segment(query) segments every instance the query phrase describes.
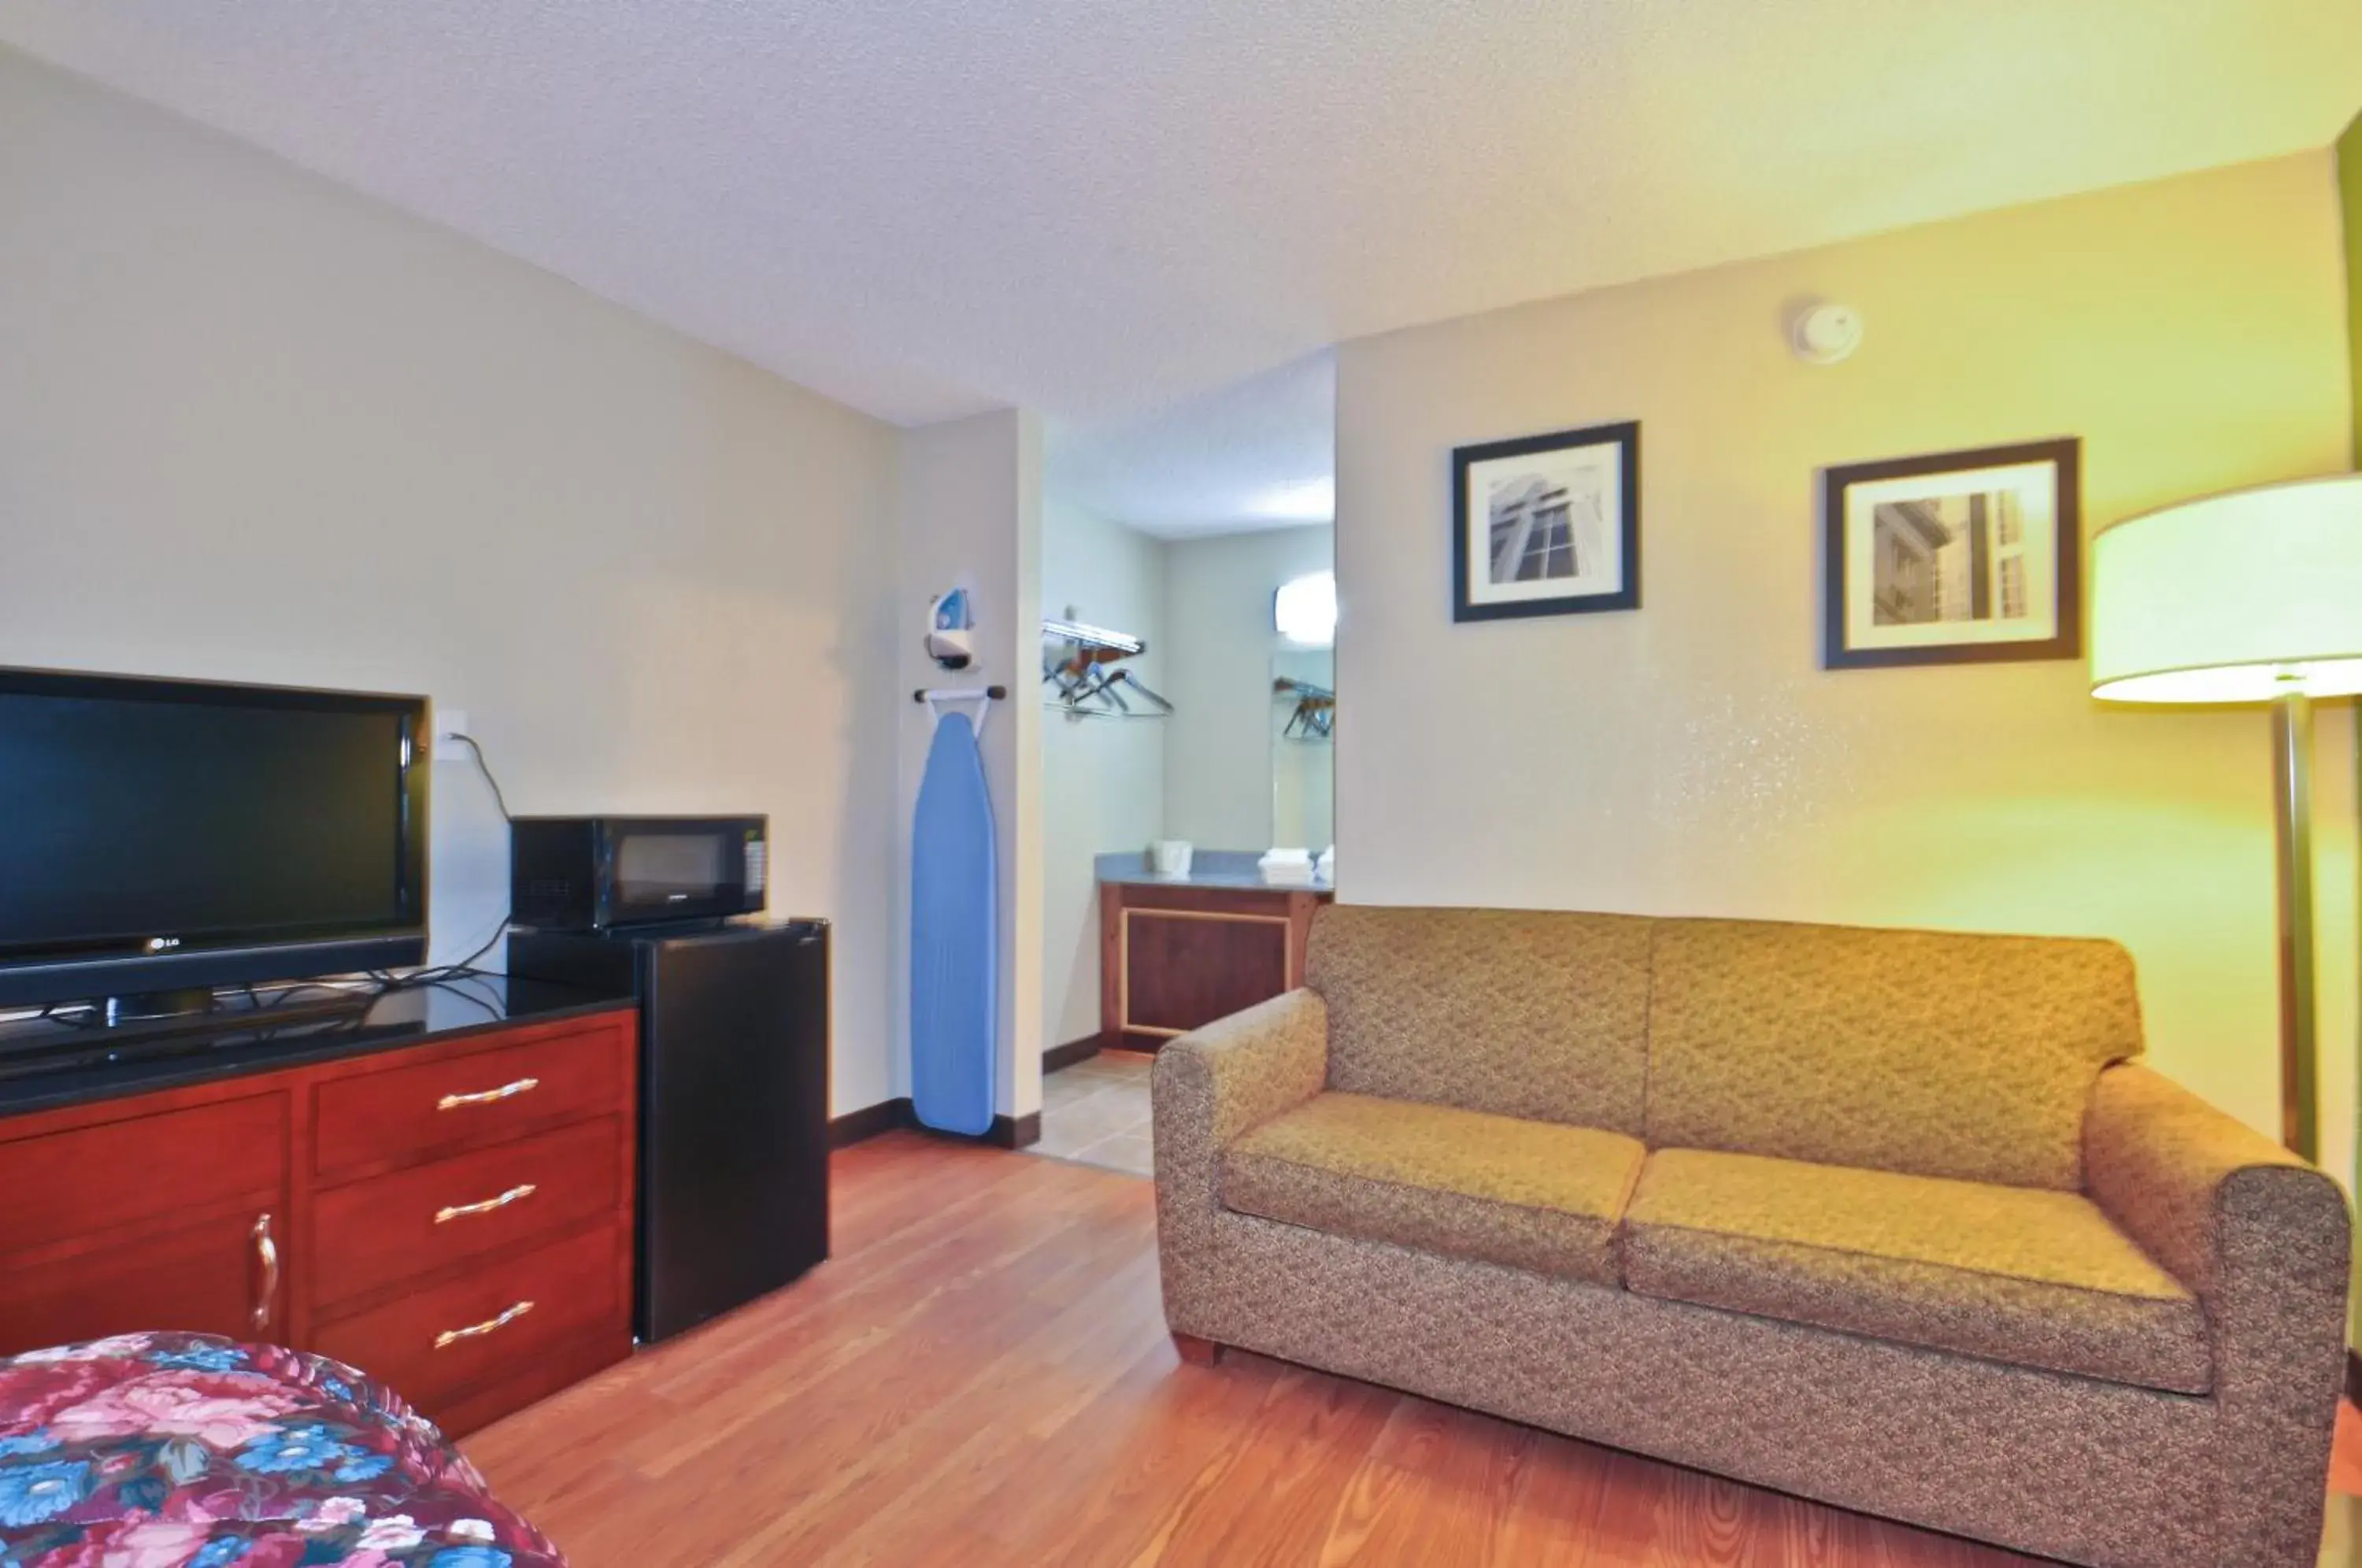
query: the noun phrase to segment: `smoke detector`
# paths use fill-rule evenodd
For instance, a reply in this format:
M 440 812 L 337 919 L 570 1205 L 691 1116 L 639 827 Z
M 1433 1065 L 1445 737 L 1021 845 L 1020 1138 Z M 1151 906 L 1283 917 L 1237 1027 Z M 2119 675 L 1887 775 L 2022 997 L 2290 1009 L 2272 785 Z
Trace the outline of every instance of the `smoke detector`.
M 1850 357 L 1860 345 L 1864 328 L 1860 315 L 1849 306 L 1818 301 L 1796 312 L 1790 324 L 1790 346 L 1798 359 L 1809 364 L 1834 365 Z

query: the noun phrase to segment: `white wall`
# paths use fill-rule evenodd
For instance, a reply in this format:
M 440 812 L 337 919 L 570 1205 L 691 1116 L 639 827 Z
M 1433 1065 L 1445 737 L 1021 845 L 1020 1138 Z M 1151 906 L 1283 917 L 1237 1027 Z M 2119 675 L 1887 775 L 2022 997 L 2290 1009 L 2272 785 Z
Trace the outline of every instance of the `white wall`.
M 1273 626 L 1273 594 L 1288 579 L 1331 568 L 1336 550 L 1333 528 L 1322 525 L 1174 541 L 1166 547 L 1167 696 L 1177 705 L 1165 739 L 1164 831 L 1201 847 L 1260 851 L 1271 846 L 1273 807 L 1271 658 L 1281 644 Z M 1359 701 L 1341 686 L 1341 707 Z
M 774 909 L 836 922 L 836 1110 L 855 1109 L 892 1092 L 892 883 L 900 642 L 911 627 L 894 607 L 895 430 L 598 301 L 559 280 L 160 112 L 0 50 L 0 662 L 422 692 L 465 710 L 518 811 L 767 811 L 773 823 Z M 491 930 L 505 906 L 505 845 L 480 781 L 448 763 L 436 768 L 433 916 L 438 957 L 456 956 Z
M 893 636 L 900 661 L 900 761 L 895 861 L 898 889 L 910 887 L 910 825 L 933 729 L 929 712 L 911 699 L 918 688 L 1006 685 L 1010 700 L 994 704 L 981 743 L 995 819 L 999 894 L 999 1023 L 997 1041 L 996 1111 L 1015 1119 L 1040 1110 L 1043 989 L 1042 713 L 1038 693 L 1042 523 L 1040 420 L 1010 410 L 903 432 L 899 458 L 899 571 Z M 943 671 L 923 652 L 929 598 L 955 586 L 970 589 L 979 661 L 962 672 Z M 902 897 L 898 929 L 898 1094 L 909 1093 L 908 900 Z
M 2259 1129 L 2278 1128 L 2271 818 L 2266 717 L 2258 711 L 2169 712 L 2094 704 L 2081 661 L 1827 672 L 1817 668 L 1816 469 L 1827 465 L 2067 435 L 2084 438 L 2086 531 L 2188 495 L 2345 469 L 2351 460 L 2338 219 L 2327 152 L 2112 191 L 1347 343 L 1339 358 L 1340 687 L 1349 711 L 1338 750 L 1341 891 L 1354 901 L 1562 907 L 2112 935 L 2138 961 L 2153 1062 Z M 1451 622 L 1449 458 L 1453 446 L 1627 418 L 1640 420 L 1645 573 L 1639 612 L 1459 625 Z M 2344 1172 L 2353 1120 L 2355 947 L 2350 717 L 2323 723 L 2323 1007 L 2329 1165 Z M 1783 343 L 1783 310 L 1817 294 L 1860 309 L 1868 337 L 1855 359 L 1827 370 L 1798 364 Z
M 1098 1033 L 1100 969 L 1096 858 L 1099 854 L 1140 850 L 1163 833 L 1165 744 L 1169 720 L 1070 718 L 1050 711 L 1043 720 L 1043 922 L 1044 988 L 1043 1049 L 1072 1043 Z M 1049 498 L 1043 507 L 1043 613 L 1129 633 L 1144 640 L 1146 651 L 1124 664 L 1151 690 L 1164 695 L 1171 661 L 1164 633 L 1164 544 L 1069 503 Z

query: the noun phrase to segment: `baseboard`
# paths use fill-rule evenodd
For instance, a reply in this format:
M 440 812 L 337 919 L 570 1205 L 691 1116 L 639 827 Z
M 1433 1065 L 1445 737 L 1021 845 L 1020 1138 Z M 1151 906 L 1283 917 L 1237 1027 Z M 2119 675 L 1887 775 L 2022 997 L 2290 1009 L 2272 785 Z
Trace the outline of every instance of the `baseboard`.
M 829 1131 L 830 1148 L 840 1149 L 889 1132 L 907 1129 L 926 1132 L 929 1135 L 991 1145 L 1006 1149 L 1021 1149 L 1040 1141 L 1042 1121 L 1038 1111 L 1017 1119 L 997 1113 L 988 1131 L 974 1136 L 944 1132 L 920 1125 L 909 1097 L 898 1097 L 831 1120 Z
M 1097 1055 L 1101 1048 L 1101 1035 L 1096 1033 L 1045 1050 L 1043 1055 L 1043 1069 L 1045 1074 L 1060 1070 Z
M 2345 1392 L 2346 1398 L 2362 1406 L 2362 1353 L 2350 1347 L 2346 1353 L 2345 1371 Z
M 907 1096 L 892 1099 L 833 1118 L 829 1124 L 829 1142 L 831 1149 L 840 1149 L 889 1132 L 915 1126 L 911 1101 Z
M 996 1114 L 991 1131 L 987 1135 L 988 1141 L 1003 1148 L 1020 1149 L 1039 1142 L 1042 1136 L 1041 1113 L 1036 1111 L 1016 1119 Z

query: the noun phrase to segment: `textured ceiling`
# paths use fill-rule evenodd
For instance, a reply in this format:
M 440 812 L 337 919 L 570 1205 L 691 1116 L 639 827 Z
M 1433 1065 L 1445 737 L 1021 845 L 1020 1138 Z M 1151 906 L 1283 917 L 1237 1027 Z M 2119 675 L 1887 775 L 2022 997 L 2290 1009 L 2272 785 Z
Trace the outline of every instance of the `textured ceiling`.
M 1334 513 L 1335 358 L 1326 349 L 1266 373 L 1142 414 L 1083 423 L 1051 421 L 1045 454 L 1044 486 L 1072 504 L 1166 538 L 1331 522 Z
M 1069 453 L 1110 430 L 1110 453 L 1154 446 L 1151 414 L 1356 335 L 1970 211 L 2326 144 L 2362 101 L 2362 6 L 2354 0 L 0 0 L 0 39 L 224 129 L 489 243 L 826 393 L 903 424 L 1021 403 L 1060 420 Z M 1180 451 L 1236 413 L 1181 421 Z M 1278 467 L 1212 490 L 1241 492 L 1288 480 Z M 1196 501 L 1171 495 L 1147 503 L 1195 517 Z

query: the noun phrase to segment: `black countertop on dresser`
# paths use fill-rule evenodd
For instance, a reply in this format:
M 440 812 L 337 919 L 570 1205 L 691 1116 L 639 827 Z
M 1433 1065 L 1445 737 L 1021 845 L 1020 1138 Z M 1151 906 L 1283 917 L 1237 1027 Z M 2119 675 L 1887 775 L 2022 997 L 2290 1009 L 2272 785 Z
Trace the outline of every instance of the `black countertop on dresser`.
M 264 994 L 264 1007 L 249 1010 L 243 996 L 207 1017 L 205 1025 L 160 1036 L 143 1036 L 136 1027 L 112 1031 L 52 1019 L 0 1021 L 0 1117 L 635 1007 L 630 998 L 491 974 L 380 993 L 339 1017 L 271 1018 L 270 995 L 315 1004 L 335 999 L 324 988 Z

